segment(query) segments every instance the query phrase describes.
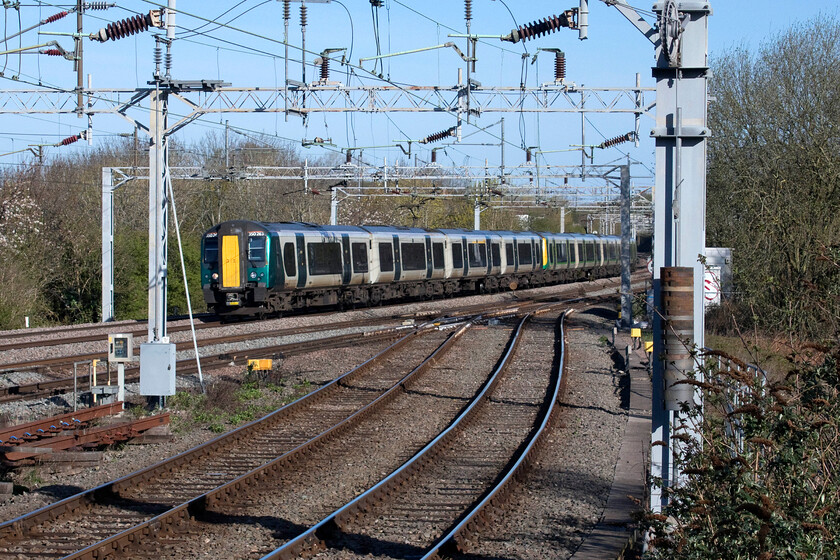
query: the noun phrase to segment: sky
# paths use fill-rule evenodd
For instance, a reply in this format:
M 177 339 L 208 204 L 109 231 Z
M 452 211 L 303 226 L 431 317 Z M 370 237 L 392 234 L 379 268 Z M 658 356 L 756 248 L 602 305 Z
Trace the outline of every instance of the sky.
M 454 85 L 464 64 L 453 48 L 443 48 L 384 59 L 380 65 L 360 58 L 430 47 L 452 41 L 465 51 L 465 39 L 448 37 L 449 33 L 465 33 L 464 2 L 453 0 L 384 0 L 384 7 L 374 9 L 367 0 L 334 0 L 328 3 L 308 1 L 306 81 L 314 80 L 318 70 L 310 65 L 315 54 L 329 48 L 342 48 L 354 70 L 332 64 L 331 80 L 353 85 Z M 283 3 L 276 0 L 176 0 L 176 39 L 172 46 L 172 77 L 181 80 L 220 79 L 236 87 L 281 87 L 285 77 Z M 599 0 L 590 0 L 589 39 L 580 42 L 577 32 L 566 29 L 519 44 L 484 38 L 478 45 L 475 78 L 484 86 L 532 86 L 553 81 L 553 55 L 538 49 L 559 48 L 567 55 L 567 82 L 589 87 L 633 87 L 639 73 L 644 87 L 654 87 L 650 69 L 654 62 L 653 47 L 618 11 Z M 209 133 L 222 134 L 226 121 L 243 135 L 261 134 L 290 142 L 314 158 L 352 147 L 391 146 L 364 150 L 364 158 L 374 165 L 403 156 L 394 143 L 416 140 L 456 124 L 451 114 L 314 114 L 304 125 L 300 117 L 266 113 L 208 115 L 177 132 L 179 141 L 194 142 Z M 512 113 L 505 115 L 507 165 L 524 161 L 526 146 L 540 149 L 544 164 L 579 165 L 582 125 L 589 146 L 634 129 L 633 115 L 591 115 L 582 123 L 579 115 Z M 794 23 L 838 14 L 838 0 L 819 0 L 792 4 L 771 0 L 715 0 L 709 24 L 710 56 L 740 44 L 753 50 Z M 154 32 L 147 31 L 113 42 L 84 41 L 84 68 L 94 88 L 129 89 L 147 87 L 153 71 Z M 33 158 L 26 148 L 39 144 L 53 144 L 86 128 L 86 121 L 75 116 L 42 114 L 29 116 L 1 115 L 0 166 L 18 165 Z M 578 0 L 561 1 L 472 0 L 471 33 L 503 36 L 515 27 L 576 7 Z M 71 61 L 29 53 L 4 55 L 0 90 L 28 89 L 39 84 L 59 89 L 75 88 L 76 78 Z M 499 113 L 485 113 L 463 126 L 463 143 L 449 143 L 438 162 L 459 165 L 497 165 L 501 157 Z M 7 37 L 75 4 L 24 0 L 19 9 L 4 9 L 4 29 Z M 74 48 L 71 36 L 40 33 L 72 33 L 76 29 L 75 13 L 5 42 L 8 50 L 56 41 L 68 52 Z M 115 0 L 116 7 L 85 13 L 84 33 L 93 33 L 107 24 L 156 9 L 160 4 L 147 0 Z M 651 174 L 654 143 L 643 134 L 638 148 L 631 143 L 593 152 L 593 163 L 611 163 L 628 157 L 640 163 L 635 175 Z M 302 81 L 300 2 L 291 2 L 289 79 Z M 93 122 L 93 145 L 133 133 L 132 125 L 119 117 L 97 115 Z M 65 150 L 90 148 L 84 141 L 69 147 L 46 147 L 47 158 L 59 155 Z M 302 139 L 329 138 L 333 146 L 302 148 Z M 655 23 L 648 3 L 631 2 L 651 24 Z M 413 154 L 422 162 L 430 159 L 429 147 L 415 145 Z M 131 116 L 148 123 L 148 103 Z M 644 116 L 640 130 L 650 129 L 651 117 Z

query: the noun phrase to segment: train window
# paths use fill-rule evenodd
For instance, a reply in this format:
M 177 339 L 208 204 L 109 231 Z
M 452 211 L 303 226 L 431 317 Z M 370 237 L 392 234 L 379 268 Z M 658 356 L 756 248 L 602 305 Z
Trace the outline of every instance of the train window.
M 364 273 L 368 272 L 368 267 L 367 248 L 365 243 L 351 243 L 352 251 L 353 271 L 356 273 Z
M 444 257 L 444 243 L 432 243 L 433 263 L 433 267 L 437 270 L 445 268 Z
M 491 246 L 492 264 L 495 268 L 501 266 L 500 247 L 499 243 L 492 243 Z
M 532 249 L 530 243 L 518 243 L 519 263 L 521 265 L 531 265 L 533 261 L 532 260 Z
M 595 258 L 595 245 L 592 241 L 585 244 L 586 257 L 586 261 L 594 262 Z
M 308 243 L 307 247 L 309 263 L 309 274 L 313 276 L 318 275 L 341 274 L 343 268 L 341 254 L 341 247 L 340 243 Z
M 583 262 L 583 242 L 579 242 L 575 245 L 577 245 L 577 259 L 579 262 Z
M 487 266 L 486 248 L 484 243 L 473 242 L 468 244 L 468 261 L 470 267 L 482 268 Z
M 266 261 L 266 237 L 262 236 L 257 237 L 249 237 L 248 248 L 248 261 Z
M 206 263 L 218 263 L 218 238 L 214 237 L 210 238 L 205 238 L 204 261 Z
M 293 243 L 285 243 L 283 253 L 283 258 L 286 277 L 292 277 L 296 276 L 296 268 L 295 249 Z
M 393 245 L 389 242 L 385 243 L 379 243 L 378 247 L 379 251 L 380 269 L 383 272 L 390 272 L 394 271 Z
M 536 263 L 540 265 L 542 264 L 542 251 L 541 244 L 537 242 L 536 247 Z
M 407 271 L 418 270 L 426 270 L 426 265 L 425 244 L 421 242 L 422 243 L 401 243 L 402 269 Z
M 515 264 L 514 253 L 514 243 L 505 243 L 506 260 L 508 266 L 512 266 Z
M 452 249 L 453 267 L 456 269 L 463 269 L 463 262 L 462 245 L 459 241 L 459 243 L 452 243 Z
M 565 242 L 562 242 L 556 245 L 557 253 L 557 263 L 562 264 L 566 263 L 568 259 L 567 250 L 567 246 Z

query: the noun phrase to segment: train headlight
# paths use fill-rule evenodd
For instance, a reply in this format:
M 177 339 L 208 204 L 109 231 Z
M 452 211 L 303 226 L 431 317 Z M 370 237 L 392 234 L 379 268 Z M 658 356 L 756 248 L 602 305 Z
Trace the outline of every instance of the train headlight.
M 214 280 L 218 280 L 219 276 L 219 274 L 217 273 L 213 273 L 211 277 Z
M 250 278 L 252 279 L 256 279 L 257 275 L 255 271 L 251 271 L 249 275 Z

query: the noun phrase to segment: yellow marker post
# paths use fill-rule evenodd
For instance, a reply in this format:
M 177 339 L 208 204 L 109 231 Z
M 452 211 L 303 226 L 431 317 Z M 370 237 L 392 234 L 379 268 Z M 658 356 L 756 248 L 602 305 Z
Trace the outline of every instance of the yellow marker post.
M 641 347 L 641 338 L 642 336 L 640 328 L 631 328 L 631 338 L 633 343 L 633 347 L 636 348 L 638 343 L 638 347 Z
M 248 362 L 248 368 L 254 371 L 270 371 L 273 366 L 273 361 L 270 359 L 249 359 Z
M 652 354 L 654 345 L 653 341 L 645 341 L 644 343 L 644 347 L 645 353 L 650 354 Z

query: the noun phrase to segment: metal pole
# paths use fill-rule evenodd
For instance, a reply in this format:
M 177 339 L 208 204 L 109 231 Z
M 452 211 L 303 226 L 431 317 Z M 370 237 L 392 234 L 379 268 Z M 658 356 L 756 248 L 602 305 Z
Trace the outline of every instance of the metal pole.
M 288 122 L 288 106 L 289 64 L 289 31 L 290 9 L 290 0 L 284 0 L 284 34 L 285 54 L 284 58 L 285 62 L 284 87 L 284 109 L 285 121 Z
M 118 364 L 118 387 L 117 400 L 123 402 L 125 401 L 125 368 L 124 363 L 120 362 Z
M 74 36 L 75 48 L 74 64 L 77 75 L 77 117 L 82 118 L 84 114 L 83 97 L 83 32 L 83 28 L 84 0 L 77 0 L 76 4 L 77 20 L 77 34 Z
M 480 207 L 478 198 L 476 198 L 474 204 L 474 230 L 480 230 Z
M 113 217 L 113 171 L 111 167 L 102 168 L 102 205 L 101 228 L 102 258 L 101 295 L 101 322 L 113 321 L 115 317 L 114 302 L 114 271 L 113 252 L 114 248 L 113 235 L 114 230 Z
M 656 142 L 656 175 L 654 195 L 654 232 L 653 273 L 654 307 L 662 311 L 663 302 L 661 270 L 665 267 L 684 267 L 693 270 L 693 324 L 694 342 L 699 348 L 704 346 L 703 268 L 697 258 L 705 253 L 706 141 L 710 134 L 707 125 L 708 21 L 711 10 L 710 2 L 694 3 L 681 2 L 679 9 L 686 17 L 679 22 L 669 22 L 673 35 L 657 42 L 657 66 L 652 70 L 657 83 L 656 122 L 652 134 Z M 667 502 L 667 493 L 662 490 L 674 485 L 680 474 L 674 471 L 673 452 L 674 436 L 681 422 L 678 413 L 665 409 L 665 386 L 663 324 L 658 312 L 653 317 L 654 337 L 654 353 L 651 359 L 653 389 L 651 441 L 658 443 L 651 448 L 651 476 L 662 480 L 662 487 L 651 488 L 651 509 L 657 513 Z M 660 16 L 670 1 L 654 5 Z M 695 439 L 698 435 L 689 430 L 679 431 Z
M 630 237 L 631 232 L 630 217 L 630 167 L 629 163 L 621 167 L 620 193 L 621 199 L 621 252 L 620 256 L 621 272 L 621 277 L 622 327 L 629 328 L 632 324 L 632 295 L 631 288 Z
M 503 116 L 501 119 L 501 153 L 500 176 L 500 184 L 503 185 L 505 184 L 505 127 L 504 125 L 505 121 Z
M 149 163 L 150 167 L 149 174 L 150 185 L 149 196 L 149 264 L 148 335 L 147 342 L 162 342 L 166 334 L 167 250 L 168 233 L 167 213 L 168 205 L 166 185 L 166 138 L 164 134 L 166 127 L 168 92 L 157 89 L 151 94 L 150 129 L 151 137 Z
M 331 188 L 331 204 L 330 225 L 337 225 L 337 213 L 338 207 L 337 188 Z

